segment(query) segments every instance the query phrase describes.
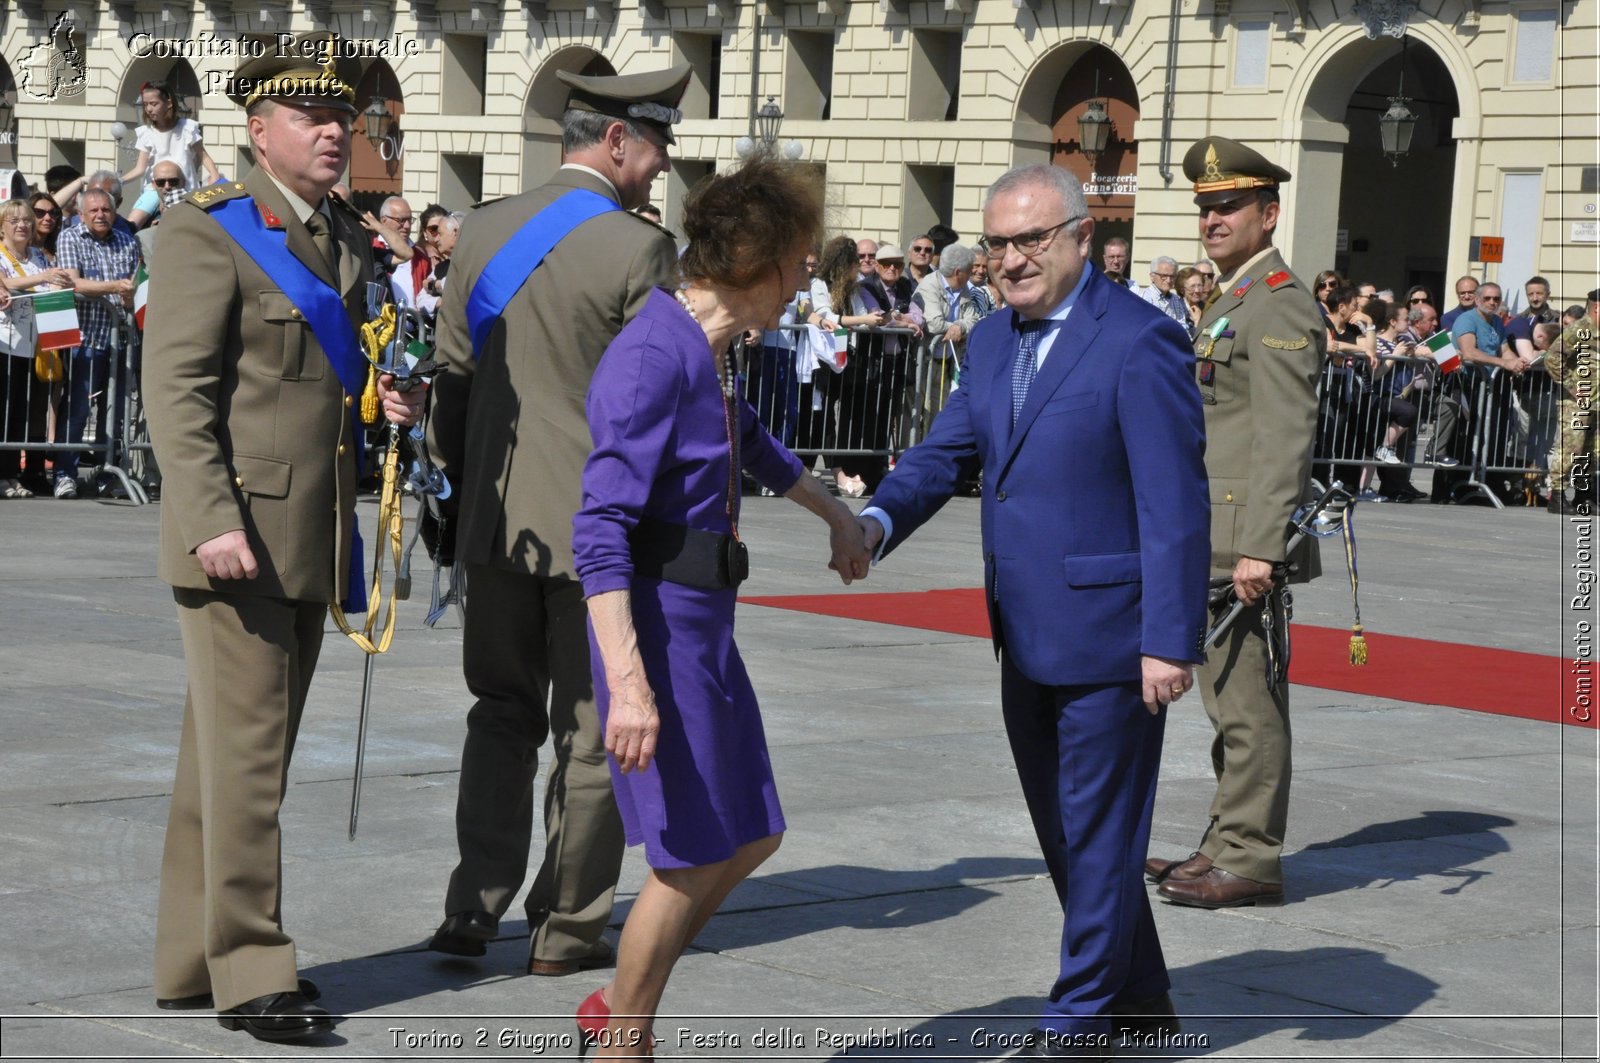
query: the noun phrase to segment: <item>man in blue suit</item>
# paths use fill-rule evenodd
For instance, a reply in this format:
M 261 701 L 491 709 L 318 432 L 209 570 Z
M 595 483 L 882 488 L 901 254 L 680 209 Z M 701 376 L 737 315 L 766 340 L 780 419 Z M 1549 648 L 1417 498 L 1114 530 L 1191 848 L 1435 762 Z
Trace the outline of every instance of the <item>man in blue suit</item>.
M 1108 1058 L 1116 1036 L 1177 1032 L 1168 978 L 1141 874 L 1158 773 L 1166 706 L 1191 688 L 1205 620 L 1209 522 L 1201 401 L 1193 376 L 1193 353 L 1181 326 L 1106 278 L 1088 262 L 1094 229 L 1080 186 L 1065 169 L 1034 165 L 1009 171 L 986 193 L 981 248 L 1012 312 L 991 315 L 973 329 L 961 384 L 925 441 L 905 455 L 861 515 L 870 546 L 886 555 L 938 510 L 981 464 L 983 559 L 992 633 L 1002 670 L 1002 712 L 1030 815 L 1064 912 L 1059 977 L 1020 1055 L 1048 1059 Z

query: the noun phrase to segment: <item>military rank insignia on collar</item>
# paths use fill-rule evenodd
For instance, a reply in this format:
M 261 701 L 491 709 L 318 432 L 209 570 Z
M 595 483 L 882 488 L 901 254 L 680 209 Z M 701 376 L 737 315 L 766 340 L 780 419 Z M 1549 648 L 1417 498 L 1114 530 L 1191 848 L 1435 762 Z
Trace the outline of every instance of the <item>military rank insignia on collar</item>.
M 272 228 L 283 228 L 284 224 L 267 205 L 257 199 L 256 204 L 266 225 Z
M 1242 278 L 1238 286 L 1231 292 L 1231 296 L 1235 298 L 1242 297 L 1255 282 L 1253 278 L 1247 276 Z
M 1275 289 L 1289 282 L 1293 279 L 1292 274 L 1287 271 L 1278 271 L 1266 277 L 1264 281 L 1270 289 Z

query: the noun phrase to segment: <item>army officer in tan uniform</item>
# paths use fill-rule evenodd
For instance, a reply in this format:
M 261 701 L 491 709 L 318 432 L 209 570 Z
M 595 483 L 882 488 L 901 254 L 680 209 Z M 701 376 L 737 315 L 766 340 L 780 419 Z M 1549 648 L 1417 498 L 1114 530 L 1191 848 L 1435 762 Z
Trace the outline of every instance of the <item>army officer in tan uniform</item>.
M 591 375 L 607 345 L 644 304 L 654 286 L 670 284 L 677 255 L 669 233 L 630 210 L 648 202 L 652 179 L 669 169 L 670 130 L 691 69 L 685 64 L 663 71 L 615 77 L 559 76 L 571 88 L 563 116 L 564 164 L 543 186 L 474 211 L 464 225 L 453 257 L 451 292 L 439 316 L 439 352 L 450 370 L 438 381 L 430 444 L 460 497 L 456 555 L 467 571 L 463 672 L 475 701 L 468 713 L 456 818 L 460 859 L 447 888 L 444 919 L 430 947 L 453 955 L 480 956 L 524 882 L 533 827 L 533 784 L 540 746 L 551 736 L 553 751 L 544 797 L 545 855 L 525 902 L 531 936 L 527 970 L 552 977 L 610 964 L 613 950 L 601 937 L 610 915 L 625 846 L 592 691 L 584 598 L 571 554 L 572 518 L 580 502 L 580 477 L 591 446 L 584 405 Z M 516 237 L 536 216 L 558 238 L 542 261 Z M 471 308 L 482 290 L 511 291 L 498 316 L 474 317 Z M 564 206 L 576 200 L 602 211 L 571 227 Z M 470 326 L 481 324 L 477 350 Z M 486 272 L 497 282 L 478 287 Z
M 1262 625 L 1263 599 L 1274 583 L 1274 566 L 1285 561 L 1286 527 L 1308 492 L 1317 412 L 1315 386 L 1325 349 L 1324 323 L 1311 295 L 1271 243 L 1280 216 L 1278 188 L 1291 175 L 1242 144 L 1216 136 L 1195 143 L 1184 158 L 1184 173 L 1194 184 L 1201 239 L 1219 271 L 1219 281 L 1198 325 L 1196 375 L 1202 394 L 1207 439 L 1205 459 L 1212 504 L 1211 577 L 1229 578 L 1245 609 L 1199 670 L 1198 688 L 1216 731 L 1211 755 L 1218 785 L 1200 848 L 1186 860 L 1150 859 L 1145 868 L 1164 897 L 1177 904 L 1208 908 L 1282 903 L 1280 854 L 1286 826 L 1291 764 L 1287 682 L 1269 690 L 1266 680 L 1267 650 Z M 1292 560 L 1289 579 L 1297 583 L 1318 574 L 1309 539 L 1306 552 Z
M 221 1024 L 267 1041 L 297 1040 L 332 1028 L 327 1013 L 314 1005 L 316 987 L 298 978 L 294 943 L 282 928 L 279 810 L 296 733 L 321 644 L 328 604 L 350 596 L 352 530 L 359 440 L 349 419 L 351 396 L 321 342 L 359 324 L 373 267 L 359 218 L 326 196 L 347 165 L 357 64 L 309 56 L 302 40 L 296 49 L 251 60 L 236 75 L 234 99 L 245 106 L 258 167 L 241 182 L 207 188 L 166 212 L 147 315 L 144 391 L 155 452 L 165 472 L 159 572 L 174 588 L 188 674 L 188 691 L 162 869 L 155 957 L 156 1004 L 164 1009 L 219 1008 Z M 385 379 L 378 388 L 389 419 L 410 424 L 420 411 L 421 396 L 390 392 Z

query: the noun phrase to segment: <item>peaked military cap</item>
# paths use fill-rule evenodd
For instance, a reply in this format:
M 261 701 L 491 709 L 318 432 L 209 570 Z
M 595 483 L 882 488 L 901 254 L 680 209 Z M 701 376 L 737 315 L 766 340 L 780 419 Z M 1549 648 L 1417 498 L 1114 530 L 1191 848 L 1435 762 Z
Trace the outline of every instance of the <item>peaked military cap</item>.
M 1271 162 L 1254 149 L 1231 139 L 1213 136 L 1198 141 L 1187 152 L 1183 161 L 1184 174 L 1194 185 L 1194 202 L 1200 206 L 1211 206 L 1229 201 L 1248 191 L 1265 188 L 1274 188 L 1292 178 L 1290 172 Z
M 359 62 L 344 53 L 337 35 L 323 30 L 299 34 L 293 41 L 278 45 L 266 54 L 251 58 L 241 65 L 228 84 L 228 97 L 246 109 L 260 100 L 267 99 L 291 105 L 330 107 L 354 113 L 355 85 L 360 75 Z
M 692 74 L 692 68 L 687 62 L 663 70 L 618 76 L 586 76 L 558 70 L 558 78 L 571 89 L 566 104 L 566 108 L 589 111 L 653 127 L 662 134 L 668 144 L 676 144 L 670 127 L 684 117 L 678 107 Z

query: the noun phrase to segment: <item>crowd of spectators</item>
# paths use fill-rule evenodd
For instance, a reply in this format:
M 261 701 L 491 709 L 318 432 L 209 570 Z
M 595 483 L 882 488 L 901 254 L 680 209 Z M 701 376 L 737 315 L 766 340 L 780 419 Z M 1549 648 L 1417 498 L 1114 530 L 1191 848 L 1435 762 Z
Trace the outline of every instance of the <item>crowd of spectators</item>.
M 5 203 L 0 211 L 0 422 L 0 496 L 15 499 L 41 494 L 68 500 L 86 494 L 120 495 L 120 480 L 79 468 L 89 453 L 64 447 L 85 444 L 100 448 L 119 436 L 122 399 L 137 383 L 140 332 L 132 318 L 139 270 L 150 270 L 163 214 L 194 191 L 224 178 L 207 151 L 199 125 L 179 114 L 170 88 L 154 81 L 141 88 L 144 123 L 135 133 L 136 163 L 124 173 L 101 169 L 86 175 L 69 166 L 52 167 L 27 197 Z M 342 184 L 333 193 L 355 208 L 370 235 L 378 273 L 399 306 L 418 309 L 431 321 L 445 295 L 450 260 L 464 214 L 430 203 L 417 219 L 405 198 L 391 195 L 374 213 L 354 207 L 354 195 Z M 26 302 L 40 293 L 72 290 L 82 341 L 78 346 L 35 357 L 35 329 Z
M 1316 451 L 1319 479 L 1335 478 L 1359 488 L 1361 500 L 1407 502 L 1426 497 L 1440 503 L 1465 501 L 1492 490 L 1506 503 L 1559 507 L 1548 477 L 1556 437 L 1559 391 L 1543 368 L 1544 354 L 1564 326 L 1582 317 L 1585 308 L 1575 305 L 1564 316 L 1550 304 L 1550 285 L 1543 276 L 1530 277 L 1523 286 L 1524 310 L 1508 313 L 1501 285 L 1466 275 L 1455 280 L 1453 306 L 1441 313 L 1433 291 L 1422 285 L 1411 286 L 1401 298 L 1371 282 L 1350 283 L 1332 270 L 1318 274 L 1313 286 L 1327 323 L 1328 341 Z M 1462 366 L 1458 372 L 1442 373 L 1426 341 L 1445 333 Z M 1412 486 L 1414 470 L 1432 467 L 1430 492 Z
M 1559 312 L 1545 278 L 1534 276 L 1523 285 L 1525 309 L 1507 314 L 1499 286 L 1464 275 L 1453 285 L 1454 304 L 1441 313 L 1434 291 L 1417 284 L 1400 298 L 1371 282 L 1350 283 L 1330 269 L 1317 274 L 1312 288 L 1328 324 L 1328 344 L 1316 448 L 1319 479 L 1338 477 L 1370 501 L 1410 501 L 1428 496 L 1411 484 L 1418 467 L 1434 469 L 1431 497 L 1437 502 L 1461 501 L 1471 468 L 1516 472 L 1528 504 L 1546 501 L 1557 392 L 1539 364 L 1561 326 L 1583 315 L 1582 306 Z M 746 337 L 746 394 L 770 430 L 792 450 L 823 455 L 841 494 L 871 494 L 898 454 L 924 436 L 961 377 L 970 329 L 1006 304 L 984 261 L 947 226 L 937 225 L 900 243 L 842 235 L 807 255 L 808 287 L 795 291 L 776 327 Z M 132 307 L 135 274 L 152 256 L 162 214 L 204 181 L 222 180 L 197 124 L 179 116 L 168 87 L 149 82 L 141 92 L 146 122 L 134 136 L 139 158 L 125 174 L 54 167 L 32 196 L 6 205 L 0 228 L 0 277 L 5 296 L 69 288 L 76 292 L 83 344 L 61 354 L 59 375 L 36 379 L 31 361 L 9 357 L 0 382 L 0 441 L 100 443 L 114 430 L 105 396 L 125 361 L 113 347 L 113 334 L 136 346 L 137 330 L 112 331 Z M 357 210 L 370 236 L 378 273 L 397 304 L 431 319 L 446 296 L 450 261 L 464 215 L 432 202 L 417 214 L 405 197 L 389 196 L 375 212 Z M 1213 264 L 1204 260 L 1185 266 L 1167 254 L 1149 260 L 1147 285 L 1134 280 L 1129 241 L 1113 235 L 1100 248 L 1102 271 L 1184 326 L 1192 338 L 1217 279 Z M 78 452 L 0 450 L 0 493 L 11 499 L 42 492 L 70 499 L 80 492 Z M 1440 377 L 1423 342 L 1443 329 L 1465 363 L 1461 372 Z M 121 214 L 126 182 L 140 181 L 132 208 Z M 659 226 L 661 211 L 647 204 L 637 211 Z M 0 343 L 11 322 L 0 308 Z M 349 189 L 338 185 L 333 194 L 354 203 Z
M 1328 330 L 1316 453 L 1319 480 L 1340 479 L 1367 501 L 1464 501 L 1492 486 L 1468 477 L 1497 472 L 1502 498 L 1534 505 L 1548 501 L 1556 390 L 1540 367 L 1545 349 L 1584 309 L 1556 310 L 1546 278 L 1535 276 L 1523 285 L 1525 309 L 1515 314 L 1504 312 L 1499 287 L 1465 275 L 1454 285 L 1455 305 L 1443 312 L 1429 287 L 1415 284 L 1401 297 L 1371 281 L 1352 282 L 1327 269 L 1312 281 Z M 746 393 L 767 426 L 791 449 L 822 455 L 841 494 L 870 494 L 899 453 L 923 437 L 964 369 L 965 339 L 976 322 L 1005 305 L 1001 291 L 989 282 L 988 264 L 942 225 L 898 244 L 840 235 L 807 257 L 811 288 L 795 292 L 776 328 L 747 337 Z M 1105 274 L 1184 326 L 1192 340 L 1217 280 L 1213 263 L 1203 260 L 1186 266 L 1167 254 L 1149 260 L 1147 285 L 1133 280 L 1129 241 L 1113 235 L 1099 247 Z M 1463 371 L 1442 375 L 1425 341 L 1444 331 L 1463 361 Z M 1432 471 L 1431 493 L 1412 486 L 1418 471 Z M 843 330 L 830 345 L 823 338 Z

